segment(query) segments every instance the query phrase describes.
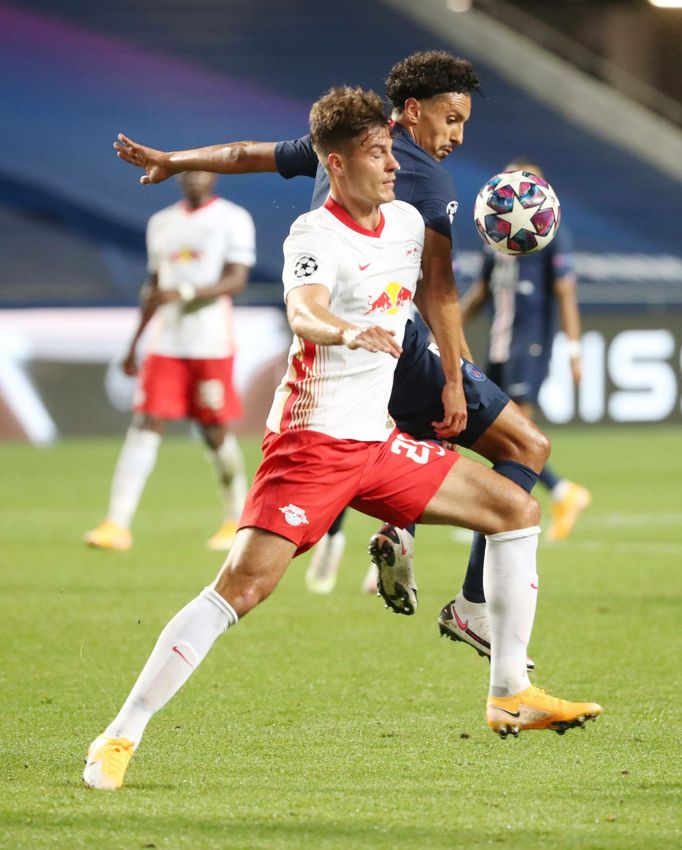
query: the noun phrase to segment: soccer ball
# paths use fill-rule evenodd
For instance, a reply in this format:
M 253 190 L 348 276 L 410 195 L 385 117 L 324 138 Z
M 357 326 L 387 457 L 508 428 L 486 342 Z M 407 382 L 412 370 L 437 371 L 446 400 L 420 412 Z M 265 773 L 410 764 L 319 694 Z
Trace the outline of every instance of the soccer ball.
M 529 254 L 540 250 L 548 245 L 554 237 L 560 222 L 560 204 L 555 192 L 546 180 L 528 171 L 513 171 L 496 174 L 482 188 L 477 196 L 474 208 L 474 220 L 479 233 L 484 242 L 496 251 L 511 255 Z

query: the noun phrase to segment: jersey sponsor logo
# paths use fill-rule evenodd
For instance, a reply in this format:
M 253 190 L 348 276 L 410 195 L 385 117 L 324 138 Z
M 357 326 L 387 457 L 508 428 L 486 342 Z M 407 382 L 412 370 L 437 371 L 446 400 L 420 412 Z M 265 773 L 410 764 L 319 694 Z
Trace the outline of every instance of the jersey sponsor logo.
M 458 200 L 452 200 L 447 204 L 446 209 L 447 214 L 450 220 L 451 225 L 454 221 L 454 218 L 457 212 L 458 208 Z
M 285 521 L 290 525 L 296 527 L 305 524 L 309 524 L 305 511 L 297 506 L 290 503 L 287 506 L 278 508 L 284 515 Z
M 195 249 L 188 247 L 184 247 L 177 251 L 171 254 L 170 257 L 171 262 L 178 263 L 189 262 L 199 260 L 201 259 L 201 252 Z
M 312 255 L 302 255 L 296 259 L 294 267 L 294 275 L 296 279 L 304 279 L 308 278 L 317 271 L 319 266 L 317 261 Z
M 472 380 L 476 381 L 481 382 L 486 380 L 486 375 L 477 367 L 473 364 L 468 362 L 464 364 L 464 368 L 467 374 Z
M 405 304 L 412 302 L 412 292 L 407 288 L 397 282 L 390 282 L 376 298 L 368 297 L 368 309 L 365 314 L 366 315 L 377 312 L 392 315 L 396 314 Z

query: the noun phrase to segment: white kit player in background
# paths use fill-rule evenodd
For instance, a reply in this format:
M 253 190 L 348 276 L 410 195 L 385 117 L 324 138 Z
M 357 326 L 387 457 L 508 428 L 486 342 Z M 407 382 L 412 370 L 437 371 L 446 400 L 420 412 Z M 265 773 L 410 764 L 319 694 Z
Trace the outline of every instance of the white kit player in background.
M 241 416 L 242 408 L 232 380 L 234 352 L 231 296 L 243 290 L 255 260 L 255 228 L 248 211 L 214 194 L 216 175 L 196 171 L 178 176 L 185 199 L 153 215 L 147 226 L 148 282 L 143 290 L 140 319 L 122 367 L 128 376 L 137 373 L 136 348 L 144 330 L 151 321 L 149 350 L 141 369 L 134 402 L 135 413 L 116 466 L 106 520 L 83 537 L 91 547 L 126 550 L 133 544 L 130 527 L 148 477 L 155 465 L 162 433 L 168 420 L 190 418 L 198 424 L 213 461 L 224 498 L 224 523 L 208 542 L 209 549 L 227 550 L 233 541 L 247 488 L 242 453 L 228 424 Z
M 91 744 L 82 778 L 91 789 L 114 790 L 122 786 L 125 772 L 151 718 L 176 694 L 203 660 L 215 641 L 274 591 L 293 557 L 313 547 L 345 505 L 401 526 L 415 522 L 464 525 L 487 534 L 485 574 L 492 638 L 490 689 L 486 713 L 488 725 L 503 737 L 527 729 L 565 730 L 601 713 L 598 704 L 561 701 L 530 685 L 525 664 L 537 597 L 536 556 L 539 506 L 521 487 L 486 467 L 434 443 L 418 441 L 398 431 L 387 412 L 410 301 L 429 316 L 439 293 L 416 290 L 426 230 L 421 215 L 410 204 L 394 200 L 395 174 L 399 166 L 392 152 L 392 139 L 380 96 L 348 87 L 333 89 L 313 105 L 310 121 L 313 144 L 330 177 L 330 195 L 324 206 L 297 219 L 284 246 L 284 285 L 288 320 L 294 335 L 287 372 L 276 393 L 263 443 L 263 459 L 248 494 L 234 543 L 217 578 L 169 621 L 117 716 Z M 239 673 L 239 660 L 227 660 L 228 686 Z M 449 340 L 436 332 L 437 341 L 447 348 Z

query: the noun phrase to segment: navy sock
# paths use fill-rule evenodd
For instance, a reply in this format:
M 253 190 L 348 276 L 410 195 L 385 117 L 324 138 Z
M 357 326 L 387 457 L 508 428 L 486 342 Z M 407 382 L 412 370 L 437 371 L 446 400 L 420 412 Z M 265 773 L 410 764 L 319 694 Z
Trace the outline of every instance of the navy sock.
M 329 529 L 327 533 L 331 536 L 333 536 L 338 533 L 341 529 L 343 524 L 344 517 L 347 509 L 345 507 L 334 521 Z
M 415 523 L 410 525 L 406 526 L 404 530 L 408 531 L 413 537 L 413 539 L 416 535 L 416 527 Z
M 483 586 L 483 564 L 485 552 L 485 536 L 475 531 L 470 551 L 469 561 L 462 589 L 464 597 L 471 602 L 482 603 L 486 601 Z M 493 465 L 493 470 L 514 482 L 530 493 L 538 479 L 538 474 L 528 467 L 515 461 L 501 461 Z
M 545 467 L 540 471 L 539 478 L 540 482 L 550 491 L 558 484 L 561 478 L 555 474 L 553 470 L 546 464 Z

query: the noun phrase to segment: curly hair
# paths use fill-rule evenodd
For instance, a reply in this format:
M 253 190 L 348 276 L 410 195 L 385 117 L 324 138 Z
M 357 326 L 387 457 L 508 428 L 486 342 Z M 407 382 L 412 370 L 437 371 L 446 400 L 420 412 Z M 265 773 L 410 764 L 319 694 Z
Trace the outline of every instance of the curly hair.
M 390 120 L 386 115 L 381 97 L 372 91 L 364 90 L 359 87 L 342 86 L 332 88 L 314 103 L 310 112 L 310 132 L 313 146 L 321 162 L 335 148 L 347 148 L 350 142 L 357 137 L 374 129 L 389 126 Z
M 477 75 L 469 61 L 455 56 L 447 52 L 434 50 L 414 53 L 394 65 L 385 81 L 387 96 L 395 110 L 402 111 L 406 100 L 411 97 L 418 99 L 425 99 L 448 92 L 467 94 L 480 90 L 480 83 Z

